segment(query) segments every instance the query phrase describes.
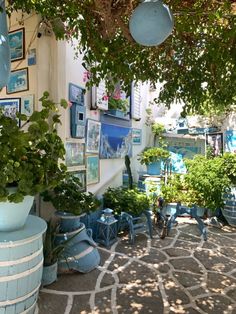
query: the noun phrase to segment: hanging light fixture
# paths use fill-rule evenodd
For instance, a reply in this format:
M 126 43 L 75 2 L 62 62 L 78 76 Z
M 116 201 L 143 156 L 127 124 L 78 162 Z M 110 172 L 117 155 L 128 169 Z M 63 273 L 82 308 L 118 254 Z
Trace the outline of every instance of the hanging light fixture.
M 173 29 L 174 25 L 173 16 L 168 6 L 164 4 L 161 0 L 146 0 L 137 6 L 134 10 L 132 14 L 129 22 L 129 26 L 130 32 L 134 40 L 138 43 L 144 46 L 156 46 L 161 44 L 171 33 Z
M 0 0 L 0 6 L 2 10 L 0 12 L 0 89 L 7 85 L 9 79 L 10 73 L 10 50 L 8 38 L 8 32 L 7 19 L 5 7 L 5 0 Z

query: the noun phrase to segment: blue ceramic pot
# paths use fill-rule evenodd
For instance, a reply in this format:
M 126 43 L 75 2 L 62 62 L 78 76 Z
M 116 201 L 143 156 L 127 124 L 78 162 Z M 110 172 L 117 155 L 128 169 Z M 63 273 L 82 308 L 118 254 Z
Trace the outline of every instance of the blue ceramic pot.
M 42 281 L 42 286 L 46 286 L 51 284 L 57 280 L 57 276 L 58 264 L 56 261 L 54 264 L 48 266 L 44 266 L 43 268 Z
M 71 232 L 80 228 L 81 226 L 80 218 L 84 216 L 85 216 L 85 214 L 81 215 L 74 215 L 70 213 L 61 211 L 57 211 L 55 214 L 56 216 L 60 218 L 60 232 L 62 233 Z
M 147 173 L 150 175 L 160 175 L 161 173 L 161 161 L 157 161 L 147 165 Z

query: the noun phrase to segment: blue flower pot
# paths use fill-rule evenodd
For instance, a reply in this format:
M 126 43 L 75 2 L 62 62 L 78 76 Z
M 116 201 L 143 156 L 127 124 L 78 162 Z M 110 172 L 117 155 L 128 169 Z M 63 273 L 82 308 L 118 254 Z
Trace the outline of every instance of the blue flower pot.
M 160 175 L 161 173 L 161 161 L 157 161 L 147 165 L 147 173 L 150 175 Z
M 57 275 L 58 263 L 56 262 L 53 264 L 48 266 L 44 266 L 43 268 L 42 281 L 42 286 L 46 286 L 51 284 L 57 280 Z
M 56 216 L 60 218 L 60 231 L 61 233 L 70 232 L 78 229 L 80 226 L 81 225 L 80 218 L 86 214 L 80 215 L 74 215 L 70 213 L 61 211 L 58 211 L 54 214 L 56 214 Z

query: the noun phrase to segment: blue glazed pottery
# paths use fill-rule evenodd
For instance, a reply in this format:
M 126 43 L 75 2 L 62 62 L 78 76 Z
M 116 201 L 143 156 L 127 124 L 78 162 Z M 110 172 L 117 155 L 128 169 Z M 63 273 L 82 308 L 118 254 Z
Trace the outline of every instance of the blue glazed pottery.
M 70 213 L 61 211 L 58 211 L 54 214 L 56 214 L 56 216 L 60 218 L 60 231 L 61 233 L 70 232 L 79 228 L 81 224 L 80 219 L 81 217 L 85 216 L 85 214 L 81 215 L 74 215 Z
M 129 26 L 130 32 L 135 41 L 140 44 L 146 46 L 155 46 L 159 45 L 166 40 L 166 39 L 171 33 L 173 29 L 174 25 L 173 17 L 167 5 L 163 4 L 161 0 L 153 0 L 149 1 L 145 1 L 138 5 L 135 9 L 132 14 L 129 22 Z
M 8 33 L 7 18 L 5 8 L 5 0 L 0 0 L 0 7 L 4 10 L 0 12 L 0 89 L 7 85 L 9 79 L 10 73 L 10 68 L 11 64 L 10 59 L 10 50 L 8 38 Z
M 161 173 L 161 161 L 157 161 L 147 165 L 147 173 L 150 175 L 160 175 Z
M 57 280 L 57 276 L 58 264 L 56 261 L 54 264 L 47 266 L 43 266 L 42 282 L 42 286 L 46 286 L 51 284 Z

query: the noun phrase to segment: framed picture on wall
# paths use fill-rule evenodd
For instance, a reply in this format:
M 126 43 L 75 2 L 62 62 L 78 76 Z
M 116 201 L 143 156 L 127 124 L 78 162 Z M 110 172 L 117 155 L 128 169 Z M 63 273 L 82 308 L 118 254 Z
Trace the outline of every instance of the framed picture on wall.
M 78 105 L 84 106 L 84 95 L 85 89 L 79 86 L 72 83 L 69 83 L 69 101 L 73 103 L 80 104 Z
M 22 96 L 21 99 L 21 113 L 24 114 L 29 117 L 30 116 L 31 116 L 34 110 L 34 95 L 29 95 L 25 96 Z
M 223 133 L 213 133 L 211 134 L 206 134 L 206 142 L 207 146 L 211 148 L 212 150 L 213 155 L 216 156 L 221 155 L 223 152 Z
M 11 94 L 16 93 L 23 91 L 25 91 L 29 89 L 28 70 L 28 68 L 24 68 L 12 71 L 11 72 L 10 77 L 6 89 L 7 94 Z
M 140 129 L 133 128 L 132 131 L 132 144 L 135 145 L 141 145 L 142 139 L 142 130 Z
M 69 141 L 65 143 L 66 154 L 65 158 L 66 166 L 70 167 L 71 166 L 80 166 L 85 165 L 85 144 L 76 142 Z
M 4 99 L 0 99 L 0 107 L 3 111 L 3 114 L 6 116 L 18 121 L 19 125 L 20 124 L 20 120 L 17 118 L 16 113 L 21 111 L 21 99 L 19 98 L 6 98 Z
M 81 191 L 86 191 L 86 170 L 77 170 L 75 171 L 70 171 L 70 174 L 75 177 L 79 179 L 81 183 Z
M 87 184 L 94 184 L 99 182 L 100 176 L 99 160 L 99 156 L 97 155 L 88 155 L 86 158 L 87 177 Z
M 99 153 L 100 143 L 101 125 L 101 124 L 99 121 L 88 119 L 87 122 L 86 142 L 86 152 L 91 153 Z
M 9 32 L 8 37 L 9 38 L 10 54 L 11 61 L 15 61 L 20 60 L 25 58 L 25 29 L 23 28 L 22 28 Z

